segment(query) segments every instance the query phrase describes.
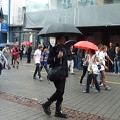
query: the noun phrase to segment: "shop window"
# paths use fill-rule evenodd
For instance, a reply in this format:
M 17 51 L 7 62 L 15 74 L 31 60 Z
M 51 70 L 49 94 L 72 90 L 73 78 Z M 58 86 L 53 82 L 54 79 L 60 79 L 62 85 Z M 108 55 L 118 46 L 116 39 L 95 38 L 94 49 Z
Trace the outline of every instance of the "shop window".
M 73 7 L 72 6 L 73 0 L 57 0 L 57 8 L 61 9 L 61 8 L 65 9 Z
M 81 6 L 86 6 L 95 5 L 96 4 L 96 0 L 77 0 L 78 7 Z
M 109 4 L 113 3 L 113 0 L 104 0 L 104 3 Z
M 2 33 L 2 43 L 7 43 L 7 33 Z

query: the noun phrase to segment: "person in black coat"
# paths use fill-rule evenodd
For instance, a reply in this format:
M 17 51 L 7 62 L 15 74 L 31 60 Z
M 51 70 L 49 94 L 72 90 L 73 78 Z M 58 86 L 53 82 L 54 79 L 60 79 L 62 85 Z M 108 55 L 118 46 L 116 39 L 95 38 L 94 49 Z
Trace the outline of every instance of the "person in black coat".
M 30 45 L 28 46 L 27 55 L 27 63 L 30 63 L 31 62 L 31 58 L 32 46 Z
M 56 78 L 56 80 L 53 80 L 53 82 L 56 88 L 56 92 L 48 99 L 48 101 L 43 104 L 42 105 L 43 108 L 45 113 L 48 115 L 51 115 L 50 106 L 55 100 L 56 102 L 56 107 L 55 116 L 58 117 L 67 118 L 67 115 L 65 113 L 61 112 L 61 105 L 63 101 L 63 97 L 65 86 L 67 76 L 68 78 L 67 62 L 67 56 L 66 51 L 64 47 L 65 42 L 66 40 L 64 36 L 60 36 L 58 37 L 57 38 L 57 43 L 58 43 L 55 47 L 54 46 L 51 50 L 48 56 L 48 60 L 47 61 L 49 65 L 50 63 L 50 68 L 58 66 L 60 66 L 62 62 L 62 68 L 61 75 L 62 73 L 61 77 Z

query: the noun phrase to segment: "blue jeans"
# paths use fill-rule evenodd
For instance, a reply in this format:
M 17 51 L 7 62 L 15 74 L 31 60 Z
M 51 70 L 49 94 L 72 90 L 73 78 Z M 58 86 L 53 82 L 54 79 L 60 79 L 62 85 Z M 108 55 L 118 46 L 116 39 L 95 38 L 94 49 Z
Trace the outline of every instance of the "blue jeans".
M 97 75 L 93 74 L 89 74 L 88 72 L 87 81 L 86 88 L 86 92 L 90 93 L 89 92 L 90 86 L 92 79 L 93 79 L 95 86 L 98 91 L 100 91 L 100 89 L 97 79 Z
M 79 58 L 78 56 L 77 67 L 80 71 L 81 70 L 82 58 Z
M 120 60 L 114 60 L 114 72 L 117 73 L 117 72 L 120 73 Z

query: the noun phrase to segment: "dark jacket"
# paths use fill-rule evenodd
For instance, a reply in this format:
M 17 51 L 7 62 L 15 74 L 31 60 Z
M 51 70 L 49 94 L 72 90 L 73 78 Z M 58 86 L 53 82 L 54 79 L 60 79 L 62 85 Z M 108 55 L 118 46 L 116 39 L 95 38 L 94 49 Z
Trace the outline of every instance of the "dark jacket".
M 109 56 L 111 60 L 114 60 L 115 54 L 115 48 L 113 47 L 111 48 L 109 48 L 107 53 L 108 53 Z
M 73 55 L 71 50 L 68 50 L 67 53 L 67 59 L 69 60 L 73 60 L 74 56 L 74 53 Z
M 67 58 L 66 49 L 62 47 L 58 46 L 55 46 L 54 48 L 53 46 L 48 56 L 47 62 L 48 62 L 49 65 L 50 63 L 50 68 L 60 66 L 62 66 L 62 70 L 61 73 L 64 77 L 68 77 L 67 63 Z M 62 58 L 60 59 L 61 58 L 57 58 L 57 56 L 60 50 L 62 50 L 64 54 Z
M 115 60 L 120 61 L 120 50 L 119 52 L 115 54 Z

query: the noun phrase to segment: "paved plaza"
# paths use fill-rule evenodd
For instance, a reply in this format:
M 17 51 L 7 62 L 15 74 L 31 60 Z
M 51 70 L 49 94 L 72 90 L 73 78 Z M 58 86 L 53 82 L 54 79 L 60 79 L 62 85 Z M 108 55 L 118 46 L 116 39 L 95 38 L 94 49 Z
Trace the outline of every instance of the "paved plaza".
M 46 79 L 46 75 L 47 75 L 44 69 L 43 69 L 41 73 L 43 78 L 44 78 L 42 82 L 38 79 L 33 80 L 33 74 L 35 67 L 32 62 L 31 64 L 27 64 L 25 60 L 22 61 L 20 61 L 20 65 L 19 69 L 15 68 L 13 68 L 10 70 L 5 69 L 0 77 L 0 120 L 59 120 L 63 119 L 64 120 L 63 118 L 58 118 L 54 117 L 55 105 L 55 103 L 51 106 L 52 114 L 50 117 L 45 114 L 41 106 L 42 103 L 46 101 L 48 97 L 49 97 L 54 93 L 55 89 L 52 82 L 50 82 Z M 106 73 L 107 84 L 111 87 L 111 91 L 106 91 L 102 87 L 100 93 L 94 93 L 95 89 L 91 89 L 89 93 L 84 93 L 81 91 L 85 90 L 85 86 L 80 86 L 79 84 L 79 80 L 82 73 L 83 72 L 76 69 L 74 70 L 76 75 L 69 75 L 69 78 L 67 79 L 65 92 L 64 96 L 63 107 L 63 111 L 67 113 L 68 115 L 68 120 L 120 120 L 120 75 L 110 73 Z M 86 77 L 83 82 L 84 83 L 86 83 Z

